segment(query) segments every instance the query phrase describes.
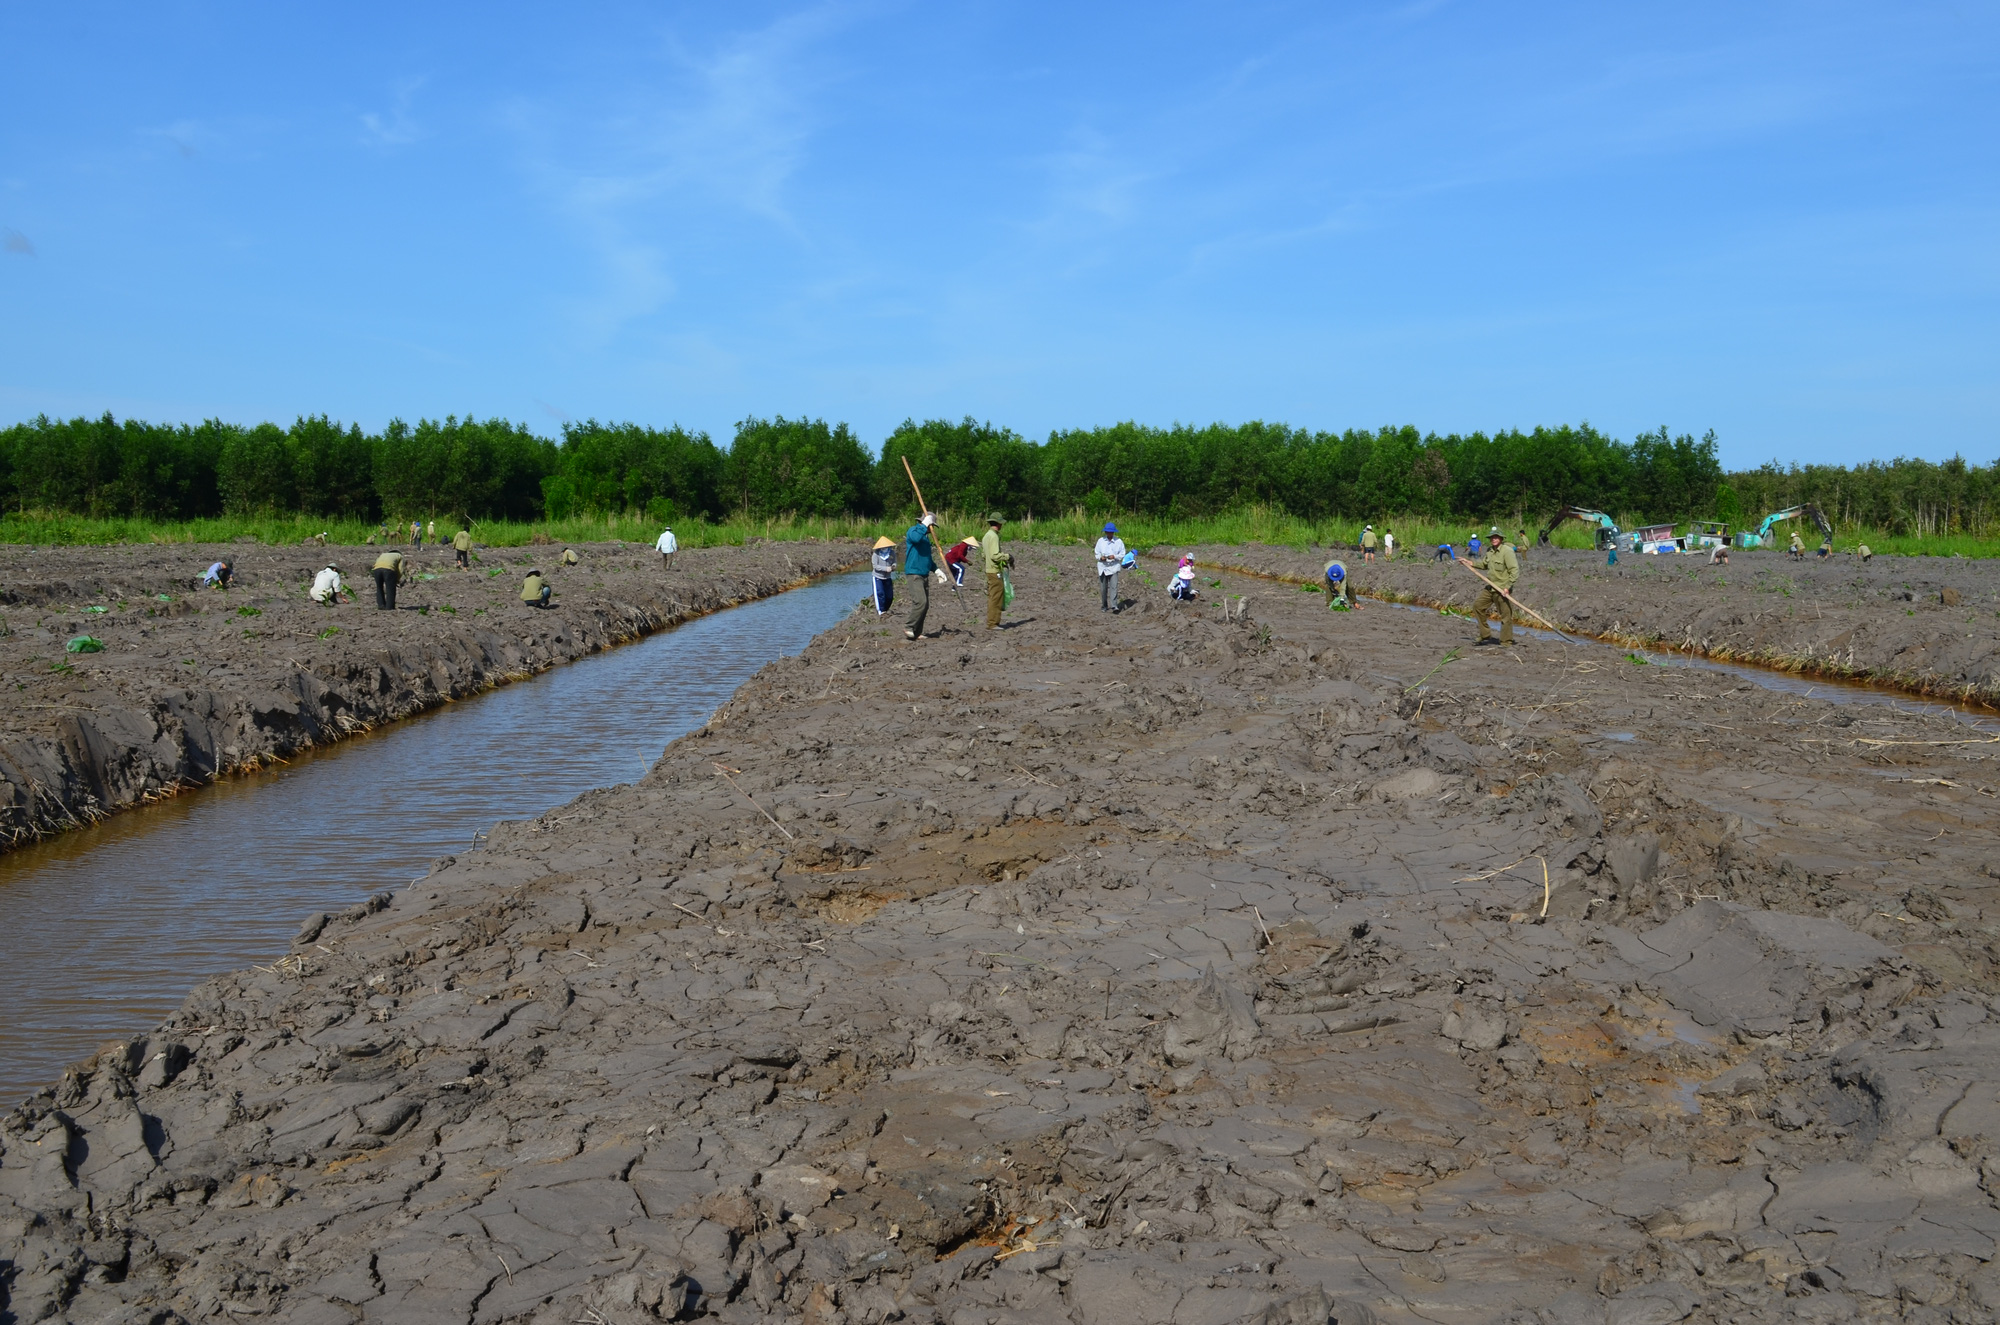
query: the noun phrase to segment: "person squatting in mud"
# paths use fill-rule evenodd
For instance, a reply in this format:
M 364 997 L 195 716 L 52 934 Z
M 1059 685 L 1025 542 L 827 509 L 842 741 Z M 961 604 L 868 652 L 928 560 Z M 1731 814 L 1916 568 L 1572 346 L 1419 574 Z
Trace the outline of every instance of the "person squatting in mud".
M 1103 527 L 1102 535 L 1095 545 L 1094 552 L 1097 575 L 1100 582 L 1100 610 L 1117 614 L 1121 611 L 1118 586 L 1119 573 L 1125 563 L 1127 555 L 1126 546 L 1118 536 L 1115 524 L 1108 521 Z
M 227 590 L 233 577 L 233 561 L 229 558 L 224 558 L 212 564 L 200 577 L 200 584 L 220 590 Z
M 983 568 L 987 578 L 987 606 L 986 629 L 998 629 L 1006 603 L 1006 572 L 1011 563 L 1011 556 L 1001 549 L 1000 532 L 1005 517 L 997 510 L 988 516 L 988 529 L 982 539 Z
M 351 601 L 351 596 L 347 591 L 342 578 L 342 570 L 336 565 L 330 564 L 317 573 L 308 595 L 314 601 L 326 606 L 333 606 L 342 601 Z
M 1191 601 L 1197 598 L 1194 567 L 1191 555 L 1182 555 L 1176 571 L 1170 579 L 1168 589 L 1170 599 L 1177 601 Z
M 1328 563 L 1323 572 L 1323 579 L 1329 610 L 1356 610 L 1359 605 L 1354 595 L 1347 569 L 1342 561 L 1335 560 Z
M 943 560 L 950 575 L 955 589 L 963 587 L 969 559 L 971 554 L 979 549 L 979 540 L 974 536 L 968 536 L 954 544 L 945 552 Z
M 924 639 L 924 626 L 930 603 L 931 576 L 936 567 L 936 552 L 930 536 L 937 520 L 933 513 L 924 511 L 917 523 L 907 531 L 903 573 L 910 581 L 907 587 L 911 597 L 911 606 L 906 619 L 905 639 L 916 640 Z
M 398 587 L 405 574 L 405 558 L 401 552 L 391 549 L 378 556 L 372 568 L 372 576 L 375 585 L 378 610 L 395 610 Z
M 1492 583 L 1483 587 L 1474 604 L 1473 611 L 1480 629 L 1474 645 L 1486 645 L 1494 643 L 1489 633 L 1487 617 L 1497 615 L 1500 623 L 1499 645 L 1513 645 L 1514 603 L 1503 591 L 1510 591 L 1520 577 L 1520 564 L 1516 553 L 1504 534 L 1495 526 L 1490 533 L 1491 546 L 1484 555 L 1469 563 L 1483 572 Z
M 531 607 L 545 609 L 551 607 L 552 587 L 539 569 L 530 568 L 525 577 L 520 596 L 521 601 Z

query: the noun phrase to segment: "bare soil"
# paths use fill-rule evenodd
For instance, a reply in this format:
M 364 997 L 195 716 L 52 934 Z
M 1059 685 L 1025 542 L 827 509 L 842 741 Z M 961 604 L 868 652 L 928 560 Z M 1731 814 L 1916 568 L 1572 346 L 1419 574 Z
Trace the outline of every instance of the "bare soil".
M 457 572 L 450 548 L 408 552 L 412 566 L 394 612 L 378 611 L 369 569 L 380 549 L 150 546 L 0 550 L 0 849 L 346 736 L 852 564 L 866 556 L 856 545 L 802 542 L 681 552 L 669 574 L 653 550 L 632 545 L 579 546 L 580 565 L 562 567 L 559 547 L 480 550 L 473 569 Z M 307 598 L 313 576 L 328 563 L 342 567 L 355 600 L 330 609 Z M 518 597 L 525 570 L 542 569 L 556 586 L 551 610 L 527 607 Z M 226 593 L 195 587 L 202 569 L 227 554 L 235 559 L 236 581 Z M 83 635 L 103 642 L 102 652 L 67 653 L 64 645 Z
M 1316 594 L 1234 573 L 1179 611 L 1141 580 L 1124 615 L 1102 616 L 1085 554 L 1024 547 L 1011 626 L 989 633 L 948 603 L 943 638 L 912 644 L 866 610 L 760 674 L 637 785 L 592 793 L 347 914 L 309 919 L 283 961 L 204 983 L 162 1028 L 103 1051 L 0 1122 L 0 1292 L 21 1320 L 632 1322 L 662 1320 L 1105 1322 L 1986 1320 L 2000 1309 L 2000 1055 L 1993 826 L 1995 736 L 1944 715 L 1776 693 L 1716 672 L 1634 665 L 1600 644 L 1472 648 L 1466 621 L 1379 603 L 1334 615 Z M 1248 595 L 1248 614 L 1224 622 L 1219 594 Z
M 1877 557 L 1866 563 L 1851 554 L 1794 561 L 1782 551 L 1735 552 L 1729 565 L 1708 566 L 1705 556 L 1624 556 L 1613 568 L 1602 554 L 1558 548 L 1529 548 L 1516 596 L 1566 630 L 1622 644 L 1667 647 L 1711 658 L 1753 662 L 1807 674 L 1866 681 L 1918 693 L 2000 707 L 2000 567 L 1989 561 L 1949 558 Z M 1468 609 L 1484 586 L 1462 566 L 1435 562 L 1426 550 L 1365 564 L 1354 549 L 1299 550 L 1253 544 L 1193 549 L 1200 562 L 1318 583 L 1326 562 L 1338 556 L 1353 572 L 1360 591 L 1396 600 Z

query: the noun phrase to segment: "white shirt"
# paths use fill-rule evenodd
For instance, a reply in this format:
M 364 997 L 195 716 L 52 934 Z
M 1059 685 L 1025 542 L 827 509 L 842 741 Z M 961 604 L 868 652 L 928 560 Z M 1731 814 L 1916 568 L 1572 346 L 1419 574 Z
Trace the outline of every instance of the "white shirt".
M 1383 539 L 1385 550 L 1388 555 L 1392 556 L 1395 543 L 1394 534 L 1385 534 Z
M 1099 575 L 1106 576 L 1117 573 L 1127 550 L 1121 539 L 1111 536 L 1105 536 L 1098 540 L 1094 549 Z
M 309 595 L 315 602 L 330 602 L 344 587 L 338 572 L 329 567 L 320 571 L 314 581 Z
M 666 529 L 656 542 L 656 549 L 663 554 L 671 554 L 677 551 L 677 540 L 672 529 Z

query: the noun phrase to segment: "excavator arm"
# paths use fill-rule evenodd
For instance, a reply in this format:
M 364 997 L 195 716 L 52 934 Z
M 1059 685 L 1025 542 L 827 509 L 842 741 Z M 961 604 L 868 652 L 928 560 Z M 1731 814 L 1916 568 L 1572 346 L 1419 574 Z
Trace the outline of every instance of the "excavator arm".
M 1608 539 L 1615 539 L 1619 532 L 1617 525 L 1608 515 L 1598 511 L 1570 506 L 1564 506 L 1551 519 L 1538 536 L 1538 544 L 1547 545 L 1554 530 L 1567 519 L 1575 519 L 1597 526 L 1597 545 L 1602 548 Z
M 1769 514 L 1765 517 L 1755 535 L 1739 535 L 1739 546 L 1758 547 L 1769 543 L 1773 527 L 1787 520 L 1798 519 L 1810 520 L 1821 532 L 1823 539 L 1831 541 L 1833 530 L 1829 520 L 1815 504 L 1804 503 Z

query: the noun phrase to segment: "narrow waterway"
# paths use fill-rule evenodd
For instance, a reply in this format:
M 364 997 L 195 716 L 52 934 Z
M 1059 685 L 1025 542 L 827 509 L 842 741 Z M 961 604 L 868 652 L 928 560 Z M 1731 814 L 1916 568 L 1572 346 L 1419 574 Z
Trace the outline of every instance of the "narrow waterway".
M 533 817 L 587 790 L 640 778 L 670 741 L 698 727 L 746 680 L 770 660 L 797 652 L 856 606 L 868 576 L 847 574 L 717 614 L 332 747 L 281 769 L 230 781 L 0 856 L 0 1104 L 8 1106 L 105 1042 L 149 1029 L 171 1011 L 200 978 L 280 957 L 301 920 L 314 911 L 346 908 L 370 892 L 407 882 L 438 856 L 460 851 L 495 820 Z

